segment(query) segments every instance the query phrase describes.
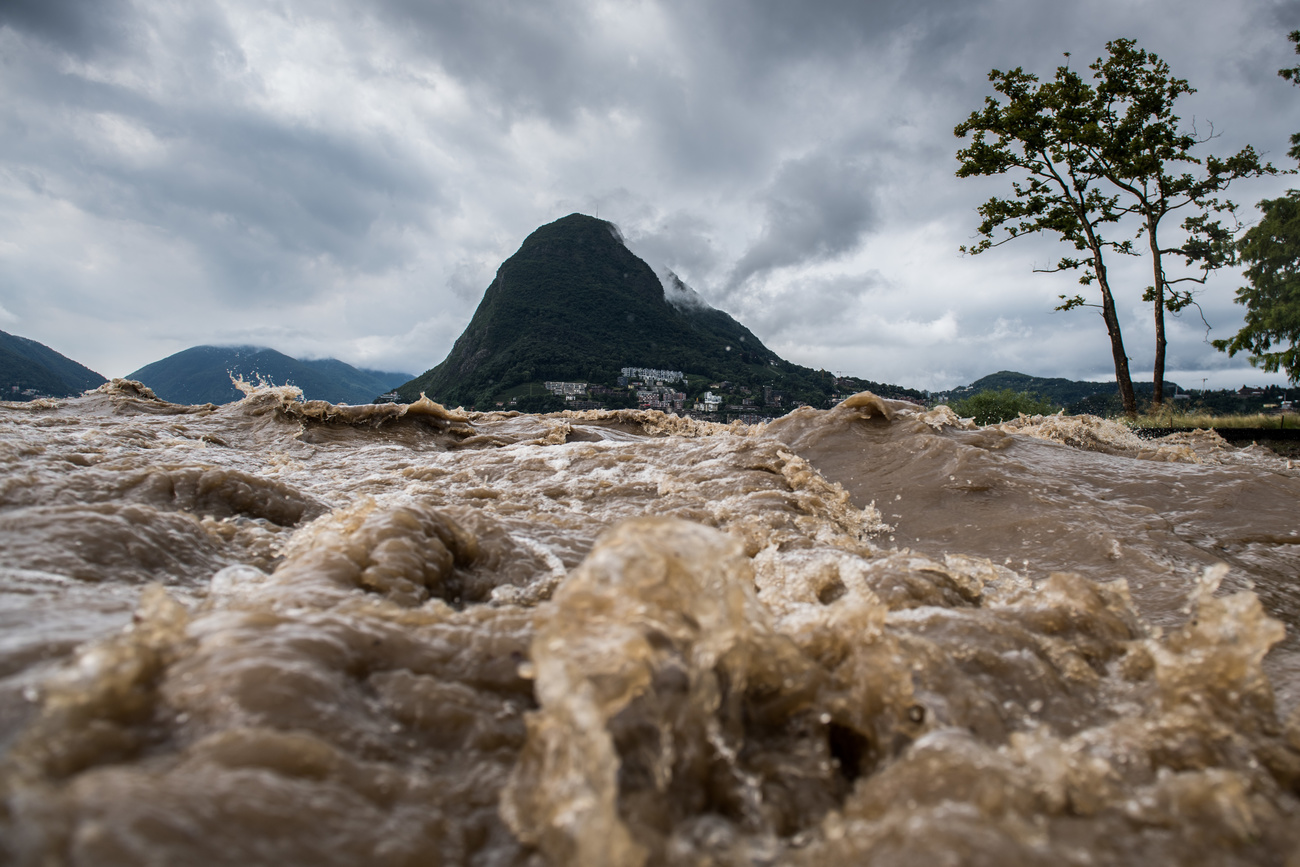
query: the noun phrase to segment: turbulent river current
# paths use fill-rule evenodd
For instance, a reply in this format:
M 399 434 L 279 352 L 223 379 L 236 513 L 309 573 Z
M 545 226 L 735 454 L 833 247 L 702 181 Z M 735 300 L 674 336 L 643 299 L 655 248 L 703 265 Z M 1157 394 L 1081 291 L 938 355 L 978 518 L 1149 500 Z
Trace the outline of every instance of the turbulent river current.
M 1234 449 L 1209 432 L 1143 442 L 1118 425 L 1090 417 L 1036 417 L 980 430 L 952 414 L 859 394 L 830 410 L 800 409 L 768 425 L 726 426 L 637 411 L 521 415 L 452 412 L 434 403 L 354 407 L 300 401 L 292 388 L 254 388 L 236 405 L 170 405 L 120 379 L 76 399 L 0 405 L 0 863 L 23 865 L 928 865 L 1300 864 L 1300 468 L 1263 448 Z

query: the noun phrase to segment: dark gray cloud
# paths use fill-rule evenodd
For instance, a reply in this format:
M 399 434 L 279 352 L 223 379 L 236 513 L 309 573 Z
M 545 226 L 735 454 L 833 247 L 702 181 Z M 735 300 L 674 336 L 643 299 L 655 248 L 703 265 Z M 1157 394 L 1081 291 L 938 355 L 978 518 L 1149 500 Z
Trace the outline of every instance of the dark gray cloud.
M 128 50 L 138 43 L 134 23 L 135 16 L 130 0 L 6 0 L 0 7 L 0 26 L 28 34 L 61 50 L 80 57 L 89 57 L 106 51 L 117 52 Z
M 408 50 L 430 57 L 459 80 L 471 84 L 488 102 L 489 113 L 508 123 L 517 114 L 541 113 L 553 119 L 568 118 L 581 107 L 598 108 L 618 102 L 619 60 L 602 50 L 596 5 L 574 2 L 513 3 L 508 0 L 483 0 L 471 3 L 430 3 L 419 0 L 381 0 L 370 7 L 374 15 L 404 39 Z
M 873 180 L 867 167 L 858 159 L 825 154 L 816 154 L 783 163 L 770 187 L 762 195 L 764 218 L 761 236 L 736 262 L 729 281 L 729 289 L 733 291 L 752 279 L 776 269 L 839 256 L 855 248 L 876 220 L 870 198 Z
M 259 110 L 243 99 L 221 100 L 222 77 L 244 66 L 243 55 L 224 21 L 213 18 L 191 23 L 179 35 L 187 80 L 169 83 L 161 94 L 128 82 L 70 75 L 53 65 L 19 63 L 21 93 L 0 144 L 0 157 L 44 191 L 103 219 L 162 226 L 177 241 L 189 244 L 231 299 L 256 296 L 269 301 L 310 298 L 320 288 L 300 279 L 302 263 L 325 258 L 348 270 L 377 273 L 389 270 L 405 253 L 375 228 L 386 222 L 420 233 L 430 230 L 428 212 L 440 200 L 437 179 L 413 169 L 400 141 L 372 130 L 306 123 Z M 38 52 L 20 44 L 15 50 L 21 60 L 35 60 Z
M 191 344 L 249 336 L 289 351 L 334 355 L 369 366 L 422 370 L 441 360 L 500 263 L 533 228 L 572 211 L 597 212 L 620 225 L 630 247 L 665 275 L 669 270 L 795 361 L 930 388 L 974 380 L 992 363 L 1055 376 L 1105 372 L 1108 347 L 1100 324 L 1051 314 L 1056 297 L 1074 284 L 1031 271 L 1062 254 L 1053 243 L 1024 242 L 970 260 L 956 253 L 978 222 L 974 208 L 1003 182 L 956 180 L 952 128 L 988 94 L 987 70 L 1020 66 L 1048 77 L 1068 50 L 1083 67 L 1115 36 L 1135 37 L 1200 89 L 1181 112 L 1221 133 L 1212 150 L 1233 151 L 1248 142 L 1283 159 L 1289 134 L 1300 129 L 1300 91 L 1277 79 L 1276 68 L 1297 63 L 1284 34 L 1300 25 L 1300 0 L 1165 0 L 1054 4 L 1028 0 L 849 0 L 602 3 L 589 0 L 426 2 L 420 0 L 149 3 L 126 0 L 7 0 L 0 5 L 0 317 L 8 329 L 66 349 L 107 374 L 119 374 Z M 1171 356 L 1191 376 L 1253 376 L 1206 347 L 1197 329 L 1178 321 Z M 1121 304 L 1136 367 L 1149 362 L 1149 313 L 1132 292 Z M 1241 320 L 1230 300 L 1237 278 L 1227 275 L 1203 293 L 1206 315 L 1219 330 Z M 1243 184 L 1233 195 L 1246 205 L 1289 185 L 1283 180 Z M 1123 285 L 1145 286 L 1141 269 L 1115 266 Z

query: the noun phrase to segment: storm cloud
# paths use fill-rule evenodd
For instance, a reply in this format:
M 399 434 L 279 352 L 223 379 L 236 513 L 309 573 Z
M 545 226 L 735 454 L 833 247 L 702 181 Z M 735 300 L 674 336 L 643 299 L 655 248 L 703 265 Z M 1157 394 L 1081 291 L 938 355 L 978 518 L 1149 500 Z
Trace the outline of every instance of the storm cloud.
M 797 362 L 921 388 L 949 388 L 1006 366 L 1042 376 L 1109 377 L 1106 333 L 1091 312 L 1053 313 L 1057 295 L 1077 291 L 1072 278 L 1033 273 L 1063 253 L 1053 242 L 1030 239 L 973 258 L 957 252 L 973 235 L 978 203 L 1006 188 L 1006 179 L 957 180 L 953 128 L 989 94 L 988 70 L 1020 66 L 1047 77 L 1060 62 L 1083 67 L 1114 37 L 1134 37 L 1199 89 L 1179 106 L 1184 119 L 1219 135 L 1206 150 L 1228 153 L 1250 143 L 1284 166 L 1289 134 L 1300 129 L 1300 92 L 1275 75 L 1296 61 L 1284 34 L 1300 26 L 1297 0 L 1050 4 L 1021 0 L 610 2 L 579 0 L 424 2 L 417 0 L 158 3 L 141 0 L 9 0 L 0 10 L 0 316 L 5 329 L 40 340 L 111 377 L 198 343 L 260 343 L 302 356 L 332 355 L 365 366 L 422 371 L 443 359 L 502 260 L 537 226 L 577 210 L 615 221 L 632 249 L 750 327 L 775 350 Z M 1198 316 L 1171 325 L 1170 376 L 1186 385 L 1275 381 L 1209 348 Z M 1144 263 L 1117 263 L 1114 276 L 1135 373 L 1150 365 L 1149 312 L 1140 300 Z M 1231 298 L 1240 276 L 1222 272 L 1199 298 L 1216 337 L 1229 335 L 1242 319 Z M 1232 193 L 1249 220 L 1255 200 L 1280 194 L 1292 181 L 1276 178 L 1241 183 Z
M 762 192 L 764 219 L 761 235 L 736 263 L 729 283 L 732 288 L 739 288 L 754 277 L 778 268 L 796 266 L 815 260 L 830 259 L 854 249 L 874 222 L 873 207 L 867 198 L 872 188 L 872 179 L 865 166 L 852 157 L 844 159 L 815 155 L 782 163 L 771 186 Z

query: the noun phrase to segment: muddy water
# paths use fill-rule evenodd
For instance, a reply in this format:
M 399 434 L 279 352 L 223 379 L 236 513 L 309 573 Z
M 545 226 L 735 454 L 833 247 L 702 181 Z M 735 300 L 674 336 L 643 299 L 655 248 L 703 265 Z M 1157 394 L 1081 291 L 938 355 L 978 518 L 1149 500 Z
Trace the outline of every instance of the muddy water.
M 228 407 L 176 407 L 120 380 L 80 399 L 0 407 L 0 863 L 31 865 L 244 864 L 1279 864 L 1300 864 L 1300 521 L 1300 471 L 1263 449 L 1236 450 L 1205 434 L 1145 443 L 1098 419 L 1038 418 L 978 431 L 950 414 L 860 395 L 831 411 L 801 410 L 765 427 L 724 427 L 634 411 L 539 417 L 449 412 L 427 400 L 407 407 L 339 407 L 295 400 L 291 389 L 258 389 Z

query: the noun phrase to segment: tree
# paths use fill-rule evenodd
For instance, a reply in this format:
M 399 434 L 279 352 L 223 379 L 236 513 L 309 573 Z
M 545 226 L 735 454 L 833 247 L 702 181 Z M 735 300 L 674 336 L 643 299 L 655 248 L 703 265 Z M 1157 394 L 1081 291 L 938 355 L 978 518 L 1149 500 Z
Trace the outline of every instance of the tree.
M 1169 65 L 1155 55 L 1137 48 L 1133 40 L 1117 39 L 1106 44 L 1108 56 L 1093 63 L 1097 104 L 1091 112 L 1097 123 L 1081 129 L 1080 145 L 1090 168 L 1125 194 L 1125 210 L 1141 219 L 1137 237 L 1146 237 L 1154 283 L 1146 288 L 1143 299 L 1153 304 L 1155 335 L 1153 404 L 1162 404 L 1166 349 L 1165 312 L 1177 313 L 1195 303 L 1193 290 L 1178 285 L 1205 284 L 1210 273 L 1234 261 L 1233 231 L 1214 215 L 1226 213 L 1235 218 L 1235 203 L 1218 198 L 1234 180 L 1277 172 L 1271 165 L 1263 164 L 1250 145 L 1227 159 L 1211 156 L 1199 159 L 1190 152 L 1215 136 L 1179 129 L 1180 119 L 1172 110 L 1179 96 L 1196 92 L 1185 80 L 1172 77 Z M 1160 234 L 1165 217 L 1180 211 L 1186 215 L 1181 225 L 1180 243 L 1167 247 Z M 1165 265 L 1169 256 L 1181 257 L 1198 272 L 1171 277 Z
M 973 145 L 959 152 L 959 177 L 1001 174 L 1016 168 L 1029 174 L 1028 185 L 1013 184 L 1014 200 L 992 198 L 980 208 L 982 241 L 965 252 L 978 253 L 1026 233 L 1053 231 L 1088 255 L 1081 259 L 1064 258 L 1053 271 L 1084 268 L 1081 283 L 1099 285 L 1101 305 L 1090 304 L 1080 295 L 1063 297 L 1058 310 L 1099 305 L 1111 339 L 1117 379 L 1126 413 L 1135 413 L 1130 377 L 1103 254 L 1108 251 L 1134 255 L 1133 241 L 1146 238 L 1154 280 L 1142 297 L 1153 305 L 1155 336 L 1153 403 L 1162 404 L 1166 346 L 1165 313 L 1177 313 L 1195 303 L 1194 291 L 1179 284 L 1204 284 L 1210 273 L 1234 261 L 1233 231 L 1216 214 L 1235 215 L 1235 203 L 1218 198 L 1235 179 L 1276 173 L 1248 146 L 1229 158 L 1193 156 L 1192 149 L 1215 137 L 1181 129 L 1172 105 L 1180 96 L 1195 92 L 1185 80 L 1172 77 L 1168 64 L 1126 38 L 1107 42 L 1107 56 L 1090 65 L 1095 84 L 1089 84 L 1066 66 L 1058 67 L 1054 81 L 1039 86 L 1035 77 L 1018 69 L 1006 74 L 994 69 L 989 78 L 1007 99 L 1005 106 L 988 97 L 985 108 L 954 129 L 959 138 L 974 132 Z M 1101 237 L 1100 228 L 1135 216 L 1140 224 L 1133 238 L 1117 241 Z M 1161 238 L 1164 219 L 1176 211 L 1185 214 L 1176 245 Z M 1170 256 L 1181 257 L 1193 272 L 1171 277 L 1166 265 Z M 993 240 L 998 229 L 1007 237 Z
M 950 404 L 950 408 L 960 416 L 974 418 L 976 423 L 982 425 L 995 424 L 1015 419 L 1021 414 L 1030 415 L 1047 415 L 1055 409 L 1051 401 L 1028 392 L 1017 392 L 1009 387 L 997 390 L 984 391 Z
M 1261 222 L 1246 232 L 1239 244 L 1240 258 L 1251 265 L 1245 273 L 1249 286 L 1238 289 L 1235 301 L 1247 307 L 1245 325 L 1232 339 L 1212 341 L 1214 346 L 1232 356 L 1241 350 L 1250 353 L 1250 362 L 1270 372 L 1285 371 L 1291 383 L 1300 383 L 1300 191 L 1292 190 L 1282 198 L 1260 201 L 1259 208 L 1265 213 Z
M 1066 66 L 1060 66 L 1053 81 L 1039 85 L 1037 77 L 1018 68 L 1008 72 L 992 70 L 988 77 L 1007 102 L 988 96 L 983 110 L 974 112 L 953 131 L 960 138 L 973 137 L 970 146 L 959 151 L 957 177 L 1001 175 L 1013 171 L 1027 175 L 1027 182 L 1013 181 L 1014 198 L 993 197 L 979 207 L 981 242 L 961 250 L 975 255 L 1027 234 L 1055 233 L 1083 254 L 1080 258 L 1064 257 L 1052 271 L 1082 270 L 1081 284 L 1097 286 L 1101 304 L 1086 304 L 1081 296 L 1061 297 L 1060 311 L 1082 306 L 1099 306 L 1110 339 L 1117 383 L 1126 414 L 1136 415 L 1136 404 L 1119 322 L 1105 264 L 1105 252 L 1132 253 L 1132 241 L 1113 242 L 1102 233 L 1103 228 L 1120 220 L 1126 212 L 1118 205 L 1118 194 L 1103 194 L 1094 155 L 1083 145 L 1087 132 L 1098 125 L 1098 100 L 1094 89 Z
M 1296 85 L 1300 85 L 1300 66 L 1280 69 L 1278 75 Z M 1292 146 L 1287 154 L 1292 158 L 1300 162 L 1300 133 L 1294 133 L 1290 139 Z M 1296 53 L 1300 55 L 1300 29 L 1288 34 L 1288 39 L 1294 44 Z
M 1212 341 L 1215 347 L 1233 356 L 1239 351 L 1249 352 L 1251 364 L 1270 372 L 1283 370 L 1292 384 L 1300 382 L 1300 191 L 1289 190 L 1285 197 L 1261 201 L 1258 206 L 1264 215 L 1261 222 L 1247 231 L 1238 244 L 1238 255 L 1251 266 L 1244 273 L 1251 286 L 1238 288 L 1235 301 L 1247 307 L 1245 325 L 1232 339 Z M 1300 67 L 1278 70 L 1279 76 L 1300 86 Z M 1291 157 L 1300 161 L 1300 132 L 1291 136 Z M 1300 29 L 1287 35 L 1300 55 Z

